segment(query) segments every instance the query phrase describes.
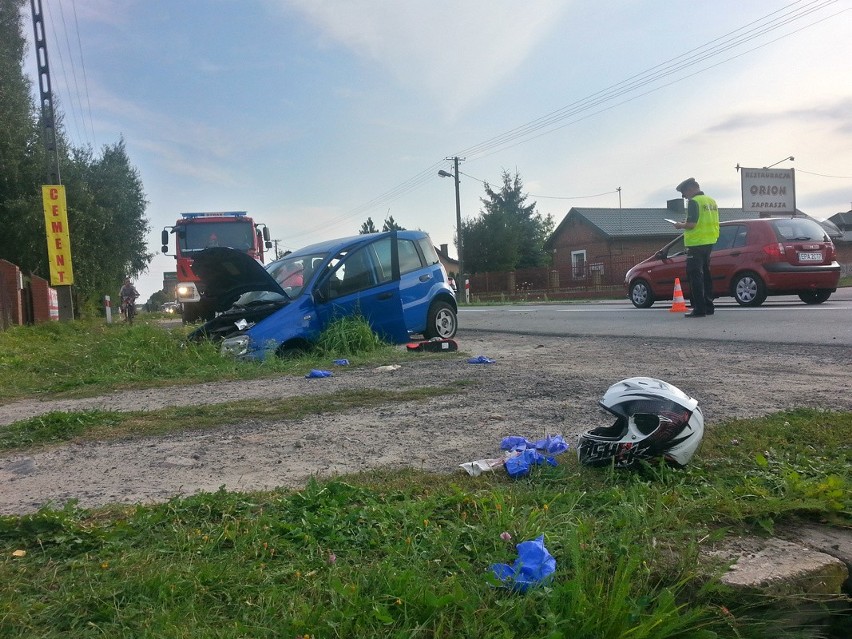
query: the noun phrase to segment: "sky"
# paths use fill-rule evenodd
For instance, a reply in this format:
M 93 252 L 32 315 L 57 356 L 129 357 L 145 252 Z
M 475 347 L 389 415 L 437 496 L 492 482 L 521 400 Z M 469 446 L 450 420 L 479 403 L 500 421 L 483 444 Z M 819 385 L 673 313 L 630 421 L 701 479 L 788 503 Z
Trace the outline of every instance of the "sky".
M 683 178 L 692 177 L 723 207 L 742 206 L 739 166 L 794 168 L 797 208 L 821 220 L 852 207 L 852 59 L 847 48 L 852 30 L 852 0 L 599 0 L 42 0 L 52 90 L 71 142 L 98 150 L 123 139 L 148 200 L 150 268 L 135 281 L 143 300 L 162 288 L 163 272 L 175 270 L 174 257 L 160 254 L 160 232 L 186 211 L 244 211 L 269 228 L 281 251 L 356 233 L 369 216 L 378 228 L 389 215 L 402 227 L 425 230 L 455 256 L 456 215 L 454 181 L 437 176 L 439 170 L 453 171 L 449 158 L 460 157 L 460 214 L 466 219 L 480 215 L 486 183 L 499 190 L 504 171 L 520 174 L 529 202 L 558 224 L 572 207 L 664 207 Z M 36 62 L 33 55 L 24 65 L 38 91 Z M 25 3 L 25 31 L 32 40 L 30 7 Z

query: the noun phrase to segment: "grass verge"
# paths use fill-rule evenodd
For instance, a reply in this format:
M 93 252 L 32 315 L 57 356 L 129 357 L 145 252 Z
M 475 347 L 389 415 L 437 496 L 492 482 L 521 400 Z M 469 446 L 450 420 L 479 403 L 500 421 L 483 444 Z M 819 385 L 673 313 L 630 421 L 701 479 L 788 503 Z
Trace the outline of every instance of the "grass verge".
M 80 320 L 72 322 L 50 322 L 33 326 L 14 327 L 0 333 L 0 402 L 49 394 L 54 397 L 76 397 L 91 396 L 118 389 L 152 387 L 240 379 L 252 379 L 282 374 L 303 374 L 314 368 L 327 368 L 334 357 L 349 357 L 352 365 L 362 365 L 395 363 L 405 358 L 406 352 L 381 342 L 357 319 L 333 323 L 315 351 L 303 357 L 292 359 L 270 358 L 263 362 L 246 362 L 220 356 L 217 344 L 186 342 L 188 328 L 181 326 L 167 330 L 154 320 L 141 317 L 131 326 L 121 323 L 107 324 L 100 320 Z
M 0 450 L 17 450 L 71 441 L 104 440 L 136 436 L 151 436 L 186 430 L 189 424 L 195 430 L 250 420 L 284 420 L 378 406 L 390 403 L 415 401 L 446 396 L 456 391 L 451 386 L 429 386 L 399 390 L 363 389 L 356 391 L 347 390 L 319 396 L 290 397 L 259 402 L 255 399 L 208 405 L 179 406 L 153 411 L 141 411 L 123 412 L 96 410 L 74 412 L 55 411 L 0 427 Z
M 115 507 L 93 511 L 68 507 L 22 517 L 0 516 L 0 634 L 4 637 L 534 637 L 611 638 L 831 636 L 829 627 L 806 623 L 801 599 L 751 596 L 726 590 L 699 568 L 698 543 L 734 532 L 766 533 L 779 523 L 804 518 L 849 526 L 852 414 L 803 410 L 715 425 L 686 471 L 649 465 L 633 473 L 583 468 L 567 453 L 557 467 L 537 467 L 529 477 L 514 482 L 499 472 L 478 477 L 380 471 L 327 482 L 313 481 L 302 491 L 203 494 L 157 506 Z M 552 582 L 522 595 L 505 590 L 490 576 L 490 564 L 514 562 L 516 543 L 542 535 L 558 566 Z M 850 617 L 835 616 L 836 637 Z

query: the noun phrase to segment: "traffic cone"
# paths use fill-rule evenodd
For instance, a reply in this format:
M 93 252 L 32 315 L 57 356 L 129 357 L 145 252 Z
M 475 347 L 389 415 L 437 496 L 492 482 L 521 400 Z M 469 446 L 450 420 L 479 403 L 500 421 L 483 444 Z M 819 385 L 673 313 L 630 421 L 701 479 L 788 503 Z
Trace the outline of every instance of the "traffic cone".
M 681 285 L 679 278 L 676 278 L 675 281 L 673 297 L 673 303 L 670 312 L 685 312 L 688 310 L 683 296 Z

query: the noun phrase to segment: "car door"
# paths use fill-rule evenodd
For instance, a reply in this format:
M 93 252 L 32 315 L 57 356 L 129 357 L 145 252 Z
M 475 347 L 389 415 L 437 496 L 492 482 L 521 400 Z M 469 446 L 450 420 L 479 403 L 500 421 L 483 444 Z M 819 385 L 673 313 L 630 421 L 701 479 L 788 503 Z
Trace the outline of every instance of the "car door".
M 409 338 L 403 318 L 398 279 L 394 279 L 392 270 L 388 270 L 386 260 L 380 259 L 380 254 L 390 254 L 392 243 L 389 235 L 350 250 L 344 248 L 330 262 L 328 270 L 317 283 L 317 313 L 322 330 L 336 318 L 362 316 L 370 325 L 372 330 L 384 339 L 396 343 L 403 343 Z
M 686 276 L 686 250 L 684 244 L 682 236 L 663 249 L 665 255 L 653 268 L 649 273 L 653 290 L 656 298 L 672 299 L 676 277 L 680 279 L 683 294 L 688 297 L 689 288 Z
M 747 226 L 743 224 L 720 225 L 720 235 L 712 250 L 710 264 L 710 268 L 713 284 L 714 297 L 730 296 L 730 284 L 732 276 L 742 262 L 742 256 L 747 244 Z

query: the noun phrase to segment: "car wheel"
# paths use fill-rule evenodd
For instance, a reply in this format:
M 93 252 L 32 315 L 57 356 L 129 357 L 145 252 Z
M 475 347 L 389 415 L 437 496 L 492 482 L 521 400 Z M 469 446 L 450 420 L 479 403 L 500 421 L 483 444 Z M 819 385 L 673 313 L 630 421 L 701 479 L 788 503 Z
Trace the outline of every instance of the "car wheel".
M 454 337 L 457 330 L 457 316 L 455 311 L 451 305 L 446 302 L 440 301 L 435 301 L 430 307 L 427 318 L 427 326 L 423 336 L 428 339 L 436 338 L 447 339 Z
M 820 304 L 828 300 L 831 294 L 831 291 L 823 289 L 819 289 L 817 290 L 804 292 L 799 294 L 799 298 L 806 304 Z
M 630 299 L 634 306 L 638 308 L 647 308 L 651 307 L 655 300 L 649 284 L 646 280 L 638 279 L 631 284 L 630 289 Z
M 760 276 L 753 272 L 745 272 L 738 275 L 732 282 L 732 294 L 739 305 L 750 307 L 755 307 L 761 305 L 765 300 L 767 295 L 765 285 Z

